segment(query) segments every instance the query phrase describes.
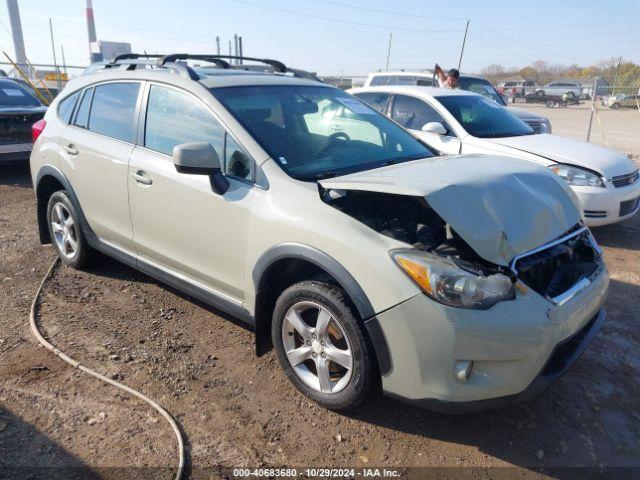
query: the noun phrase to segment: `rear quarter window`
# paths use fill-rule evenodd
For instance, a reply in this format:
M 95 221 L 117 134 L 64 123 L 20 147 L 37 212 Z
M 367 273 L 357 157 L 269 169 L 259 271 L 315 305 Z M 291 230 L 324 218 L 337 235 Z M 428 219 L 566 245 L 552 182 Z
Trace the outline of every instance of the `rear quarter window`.
M 88 126 L 89 112 L 91 104 L 91 100 L 93 92 L 93 88 L 89 88 L 85 90 L 79 105 L 75 116 L 74 125 L 83 128 L 87 128 Z
M 74 108 L 76 104 L 81 92 L 79 91 L 72 94 L 60 102 L 58 109 L 58 115 L 60 119 L 64 122 L 68 124 L 70 122 Z

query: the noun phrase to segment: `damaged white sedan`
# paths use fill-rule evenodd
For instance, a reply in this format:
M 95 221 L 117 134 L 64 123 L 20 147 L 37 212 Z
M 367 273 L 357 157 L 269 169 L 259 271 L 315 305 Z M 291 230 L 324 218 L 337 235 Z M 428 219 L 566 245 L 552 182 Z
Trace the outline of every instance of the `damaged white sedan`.
M 177 60 L 190 60 L 189 54 L 161 58 L 158 69 L 107 71 L 70 82 L 34 129 L 35 143 L 31 160 L 42 243 L 52 242 L 63 262 L 80 268 L 96 249 L 101 251 L 246 322 L 254 331 L 259 355 L 273 346 L 287 376 L 302 393 L 329 409 L 344 410 L 357 406 L 380 386 L 386 394 L 433 409 L 464 412 L 532 397 L 567 370 L 584 350 L 605 320 L 604 304 L 609 281 L 602 254 L 580 216 L 568 185 L 558 176 L 534 163 L 500 156 L 439 156 L 392 121 L 344 91 L 315 82 L 286 76 L 211 68 L 204 78 Z M 327 111 L 342 111 L 346 120 L 331 124 Z

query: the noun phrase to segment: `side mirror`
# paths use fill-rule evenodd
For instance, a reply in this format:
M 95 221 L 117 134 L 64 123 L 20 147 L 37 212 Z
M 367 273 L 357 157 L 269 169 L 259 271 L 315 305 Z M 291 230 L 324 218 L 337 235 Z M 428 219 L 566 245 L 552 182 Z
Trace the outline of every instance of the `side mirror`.
M 229 183 L 222 173 L 220 160 L 214 148 L 207 142 L 192 142 L 174 146 L 173 151 L 173 157 L 176 170 L 180 173 L 188 174 L 207 175 L 210 177 L 212 190 L 221 195 L 225 193 L 229 187 Z
M 447 131 L 445 127 L 439 122 L 429 122 L 423 126 L 421 130 L 423 132 L 435 134 L 440 135 L 446 135 Z
M 505 105 L 508 105 L 509 103 L 509 98 L 508 96 L 504 94 L 500 94 L 500 96 Z

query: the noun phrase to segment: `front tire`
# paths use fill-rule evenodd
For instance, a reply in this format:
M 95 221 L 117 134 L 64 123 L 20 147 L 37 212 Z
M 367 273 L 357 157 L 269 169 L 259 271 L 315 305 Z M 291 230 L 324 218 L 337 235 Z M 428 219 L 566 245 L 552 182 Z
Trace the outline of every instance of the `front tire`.
M 304 281 L 287 288 L 279 297 L 275 306 L 272 323 L 272 339 L 278 360 L 292 384 L 309 398 L 328 409 L 342 411 L 353 409 L 362 403 L 372 388 L 377 372 L 373 351 L 365 336 L 361 325 L 349 304 L 344 293 L 337 287 L 318 281 Z
M 57 191 L 51 195 L 47 208 L 47 222 L 52 243 L 56 251 L 62 262 L 75 268 L 81 268 L 88 265 L 92 254 L 91 248 L 88 244 L 82 230 L 78 215 L 70 199 L 65 191 Z

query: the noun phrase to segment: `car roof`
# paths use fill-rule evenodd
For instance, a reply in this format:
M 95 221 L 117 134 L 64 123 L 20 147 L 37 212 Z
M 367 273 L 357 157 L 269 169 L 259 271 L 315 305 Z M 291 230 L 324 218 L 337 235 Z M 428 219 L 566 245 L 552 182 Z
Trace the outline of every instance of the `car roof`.
M 415 71 L 409 71 L 403 70 L 395 71 L 373 72 L 369 74 L 369 77 L 378 76 L 418 76 L 433 77 L 433 71 L 426 69 L 425 70 Z
M 218 88 L 238 86 L 277 85 L 323 86 L 329 88 L 336 88 L 320 82 L 278 74 L 230 69 L 207 69 L 206 76 L 202 75 L 196 80 L 189 79 L 177 72 L 168 68 L 126 70 L 117 68 L 113 69 L 100 70 L 90 75 L 77 77 L 67 84 L 69 90 L 82 88 L 86 86 L 105 81 L 124 80 L 155 81 L 183 86 L 195 83 L 200 84 L 207 88 Z
M 421 97 L 426 97 L 430 98 L 434 97 L 453 96 L 482 96 L 470 91 L 458 89 L 453 89 L 433 87 L 424 86 L 404 85 L 395 86 L 393 85 L 387 85 L 385 86 L 359 87 L 348 90 L 349 93 L 381 92 L 405 94 Z

